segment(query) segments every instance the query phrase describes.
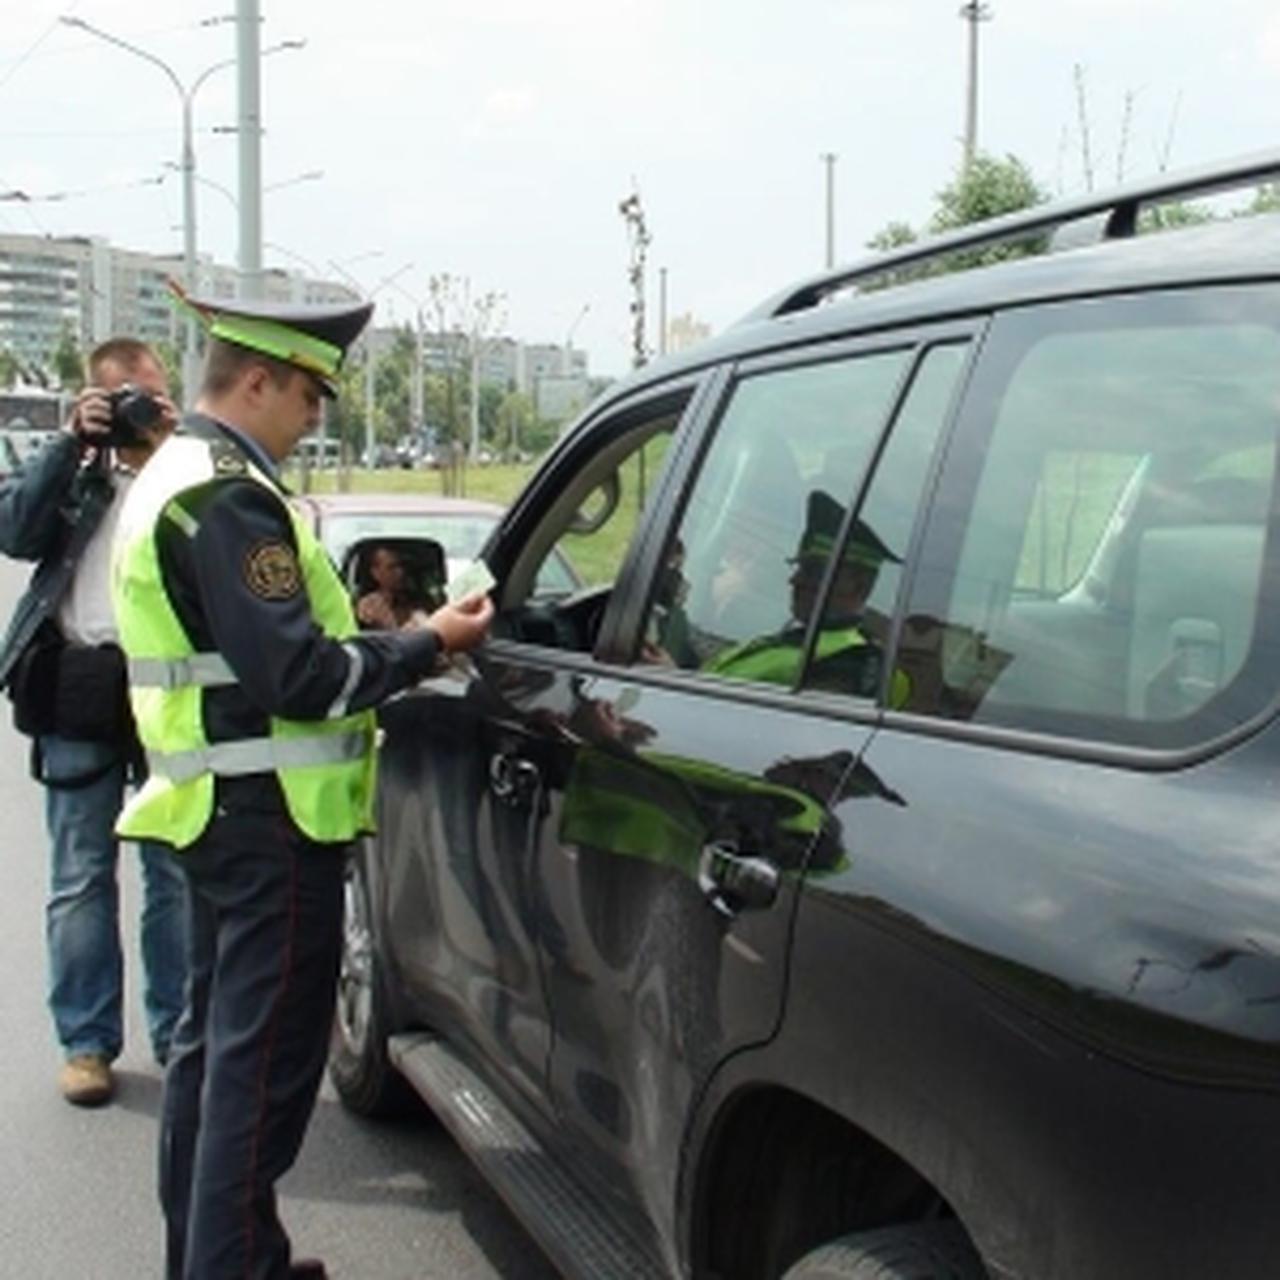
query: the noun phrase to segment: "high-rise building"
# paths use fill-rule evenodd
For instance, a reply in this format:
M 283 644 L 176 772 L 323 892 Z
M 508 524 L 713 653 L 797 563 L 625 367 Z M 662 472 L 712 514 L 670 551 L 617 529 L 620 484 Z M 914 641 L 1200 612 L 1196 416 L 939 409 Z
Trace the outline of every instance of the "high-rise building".
M 46 367 L 64 332 L 69 332 L 83 352 L 111 336 L 128 335 L 150 342 L 179 342 L 183 325 L 169 301 L 168 278 L 182 278 L 183 266 L 181 256 L 148 254 L 115 247 L 101 237 L 54 237 L 0 233 L 0 348 L 6 348 L 25 364 Z M 264 297 L 270 301 L 319 303 L 348 301 L 357 296 L 348 285 L 270 270 L 264 273 Z M 237 274 L 234 269 L 205 259 L 198 265 L 198 292 L 225 298 L 235 297 Z

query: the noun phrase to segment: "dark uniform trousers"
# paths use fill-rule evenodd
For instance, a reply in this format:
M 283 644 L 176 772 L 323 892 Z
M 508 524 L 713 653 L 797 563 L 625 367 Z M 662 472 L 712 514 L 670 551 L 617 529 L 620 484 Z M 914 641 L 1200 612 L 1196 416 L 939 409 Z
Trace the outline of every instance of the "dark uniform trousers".
M 191 966 L 186 1007 L 178 1027 L 165 1082 L 160 1145 L 160 1197 L 166 1221 L 167 1280 L 278 1280 L 289 1275 L 290 1245 L 277 1215 L 274 1183 L 295 1161 L 316 1099 L 327 1052 L 340 954 L 344 865 L 349 846 L 310 842 L 282 812 L 226 811 L 222 805 L 199 841 L 176 855 L 190 885 Z

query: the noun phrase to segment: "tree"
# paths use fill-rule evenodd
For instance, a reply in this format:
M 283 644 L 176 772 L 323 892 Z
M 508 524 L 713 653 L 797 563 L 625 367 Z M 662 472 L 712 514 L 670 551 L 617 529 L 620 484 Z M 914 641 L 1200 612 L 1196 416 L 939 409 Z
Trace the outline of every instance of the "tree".
M 396 443 L 405 432 L 412 418 L 411 404 L 414 366 L 417 358 L 415 333 L 407 323 L 395 332 L 390 349 L 376 366 L 374 387 L 375 409 L 375 437 L 387 443 Z
M 495 435 L 495 444 L 502 453 L 513 459 L 533 450 L 533 441 L 530 437 L 535 421 L 534 404 L 528 395 L 512 390 L 503 395 L 497 413 L 497 427 Z
M 1140 232 L 1174 229 L 1204 224 L 1216 220 L 1212 211 L 1203 207 L 1183 201 L 1175 201 L 1169 203 L 1147 208 L 1140 213 L 1138 225 Z
M 7 348 L 0 348 L 0 387 L 7 389 L 12 388 L 18 380 L 22 371 L 21 361 Z
M 1011 154 L 1002 160 L 980 152 L 967 164 L 962 166 L 951 182 L 937 193 L 935 209 L 925 228 L 929 234 L 943 234 L 1043 203 L 1049 194 L 1036 180 L 1026 164 Z M 923 265 L 892 272 L 862 287 L 877 287 L 949 271 L 960 270 L 1045 251 L 1044 237 L 993 245 L 983 249 L 957 252 Z M 915 243 L 920 234 L 906 221 L 896 220 L 887 224 L 867 242 L 867 247 L 883 252 Z
M 84 384 L 84 364 L 77 341 L 69 325 L 64 325 L 61 331 L 58 343 L 52 355 L 52 370 L 61 389 L 68 391 L 79 391 Z
M 173 343 L 166 341 L 152 343 L 153 348 L 163 367 L 170 390 L 170 397 L 174 404 L 179 406 L 183 404 L 185 390 L 182 377 L 182 356 Z
M 1257 213 L 1280 212 L 1280 182 L 1263 183 L 1258 187 L 1253 200 L 1248 209 L 1248 213 Z
M 929 224 L 931 232 L 942 234 L 1022 210 L 1047 201 L 1050 195 L 1035 179 L 1028 167 L 1014 155 L 1007 155 L 1003 161 L 979 152 L 937 196 L 938 206 Z M 961 269 L 1044 252 L 1046 245 L 1043 236 L 996 245 L 985 249 L 958 253 L 950 256 L 946 269 Z
M 874 250 L 883 252 L 913 243 L 917 240 L 917 233 L 907 222 L 896 220 L 890 222 L 867 241 L 866 246 Z

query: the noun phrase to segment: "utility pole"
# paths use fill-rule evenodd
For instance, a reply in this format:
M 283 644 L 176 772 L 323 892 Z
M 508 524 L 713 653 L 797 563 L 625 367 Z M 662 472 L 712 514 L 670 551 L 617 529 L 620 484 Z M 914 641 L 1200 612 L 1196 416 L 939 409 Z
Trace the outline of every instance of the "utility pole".
M 628 278 L 633 296 L 630 306 L 633 320 L 633 366 L 639 368 L 648 361 L 645 337 L 645 266 L 647 249 L 651 241 L 638 191 L 633 189 L 632 193 L 620 202 L 619 211 L 626 221 L 630 251 Z
M 240 296 L 247 299 L 260 299 L 263 291 L 262 266 L 260 55 L 260 17 L 258 0 L 237 0 L 236 12 L 237 28 L 239 196 L 239 238 L 238 261 L 240 280 Z
M 659 322 L 658 351 L 660 355 L 666 355 L 668 348 L 668 317 L 667 294 L 668 268 L 664 266 L 659 269 Z
M 1090 137 L 1085 76 L 1084 66 L 1076 62 L 1073 69 L 1076 94 L 1078 119 L 1080 131 L 1083 173 L 1087 192 L 1092 192 L 1094 188 L 1094 176 Z
M 990 6 L 980 0 L 966 0 L 959 10 L 959 16 L 969 24 L 968 43 L 968 66 L 964 142 L 964 165 L 967 170 L 976 154 L 977 140 L 978 64 L 978 34 L 979 24 L 993 17 Z
M 834 184 L 834 170 L 837 157 L 835 153 L 825 152 L 820 155 L 826 171 L 825 180 L 825 253 L 824 262 L 827 269 L 834 268 L 835 251 Z

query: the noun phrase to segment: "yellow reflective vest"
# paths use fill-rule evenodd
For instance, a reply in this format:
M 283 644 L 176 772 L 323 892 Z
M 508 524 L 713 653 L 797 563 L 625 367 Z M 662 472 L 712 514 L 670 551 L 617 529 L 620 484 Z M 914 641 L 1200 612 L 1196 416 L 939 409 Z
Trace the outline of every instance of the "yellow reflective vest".
M 213 815 L 215 777 L 275 772 L 291 818 L 306 836 L 320 842 L 343 842 L 373 828 L 376 720 L 371 710 L 310 722 L 271 717 L 269 736 L 209 743 L 204 732 L 204 690 L 238 682 L 220 654 L 195 650 L 168 597 L 160 565 L 156 534 L 162 520 L 193 538 L 199 525 L 183 504 L 184 493 L 196 487 L 253 478 L 276 494 L 291 520 L 305 589 L 314 619 L 327 636 L 339 641 L 357 633 L 349 596 L 323 547 L 270 479 L 250 463 L 224 469 L 218 445 L 197 437 L 175 436 L 159 449 L 134 483 L 123 510 L 113 553 L 112 596 L 122 646 L 129 660 L 131 705 L 148 764 L 149 779 L 125 806 L 115 828 L 122 838 L 158 840 L 183 849 L 200 837 Z

